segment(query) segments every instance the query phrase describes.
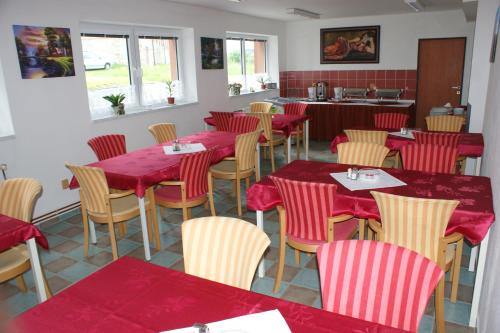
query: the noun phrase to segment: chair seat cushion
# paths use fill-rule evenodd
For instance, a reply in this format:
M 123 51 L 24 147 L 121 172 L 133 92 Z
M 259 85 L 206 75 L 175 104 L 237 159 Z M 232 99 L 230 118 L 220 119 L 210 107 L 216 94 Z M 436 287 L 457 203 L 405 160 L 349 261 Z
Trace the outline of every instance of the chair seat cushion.
M 0 273 L 7 272 L 29 261 L 29 253 L 26 245 L 22 244 L 0 253 Z
M 224 160 L 210 167 L 210 171 L 216 172 L 219 173 L 236 173 L 236 161 L 234 160 Z
M 157 202 L 182 202 L 181 187 L 179 186 L 162 186 L 155 190 L 155 198 Z M 187 198 L 187 201 L 191 201 L 199 199 L 203 197 L 206 197 L 206 193 L 198 196 L 190 198 Z
M 337 223 L 334 224 L 334 241 L 341 240 L 346 240 L 351 238 L 359 224 L 358 219 L 353 218 L 346 221 Z M 326 243 L 326 241 L 312 240 L 291 236 L 293 235 L 287 235 L 288 239 L 289 239 L 295 242 L 307 244 L 312 245 L 320 245 Z
M 135 194 L 132 194 L 121 198 L 111 199 L 111 209 L 113 216 L 117 217 L 127 215 L 135 215 L 133 214 L 139 215 L 139 211 L 138 198 Z M 105 218 L 106 214 L 95 213 L 93 212 L 88 212 L 92 215 L 96 217 Z M 146 207 L 150 204 L 146 197 L 145 202 Z

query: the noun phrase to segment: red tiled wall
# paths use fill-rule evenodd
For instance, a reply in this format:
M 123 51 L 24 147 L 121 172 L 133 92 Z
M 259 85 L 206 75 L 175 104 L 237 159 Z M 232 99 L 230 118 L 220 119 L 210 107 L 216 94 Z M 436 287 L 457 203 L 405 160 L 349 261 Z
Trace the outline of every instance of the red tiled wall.
M 416 85 L 416 79 L 417 71 L 413 70 L 357 70 L 335 71 L 288 71 L 280 72 L 280 95 L 283 97 L 308 97 L 307 88 L 311 86 L 313 82 L 320 81 L 327 81 L 329 85 L 329 95 L 333 97 L 333 88 L 339 86 L 345 88 L 369 88 L 372 83 L 378 88 L 395 88 L 404 89 L 401 99 L 415 99 Z

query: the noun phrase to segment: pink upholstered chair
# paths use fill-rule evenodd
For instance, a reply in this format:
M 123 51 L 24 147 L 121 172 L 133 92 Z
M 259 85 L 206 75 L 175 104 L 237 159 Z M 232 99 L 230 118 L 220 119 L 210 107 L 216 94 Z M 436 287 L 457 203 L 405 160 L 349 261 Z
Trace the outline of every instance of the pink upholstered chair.
M 337 188 L 335 184 L 304 182 L 269 176 L 277 187 L 284 205 L 278 207 L 280 226 L 280 236 L 279 257 L 274 288 L 274 292 L 279 291 L 283 273 L 285 257 L 285 243 L 295 249 L 295 257 L 297 265 L 300 260 L 300 251 L 315 253 L 319 245 L 335 240 L 350 239 L 356 232 L 358 220 L 352 219 L 352 215 L 343 214 L 335 216 L 334 211 L 334 205 Z
M 182 157 L 180 165 L 180 177 L 179 181 L 165 181 L 160 183 L 162 186 L 155 190 L 155 200 L 161 207 L 174 208 L 182 208 L 184 221 L 190 218 L 190 209 L 205 203 L 209 200 L 212 217 L 216 215 L 214 206 L 212 184 L 208 182 L 208 170 L 211 162 L 212 150 L 185 155 Z
M 426 144 L 437 145 L 448 146 L 453 148 L 457 148 L 459 139 L 461 134 L 453 133 L 446 133 L 424 132 L 417 131 L 412 133 L 414 134 L 416 144 Z
M 378 113 L 374 114 L 374 118 L 375 128 L 382 129 L 392 129 L 403 128 L 408 126 L 409 115 L 402 113 L 392 113 L 389 112 L 385 113 Z
M 229 120 L 229 131 L 235 133 L 241 134 L 253 132 L 257 130 L 260 121 L 258 118 L 250 116 L 236 116 L 238 117 L 234 117 Z
M 228 132 L 229 130 L 229 125 L 230 119 L 234 117 L 234 113 L 232 112 L 228 112 L 210 111 L 210 113 L 213 117 L 215 122 L 215 126 L 217 131 L 224 131 Z
M 435 263 L 422 255 L 408 249 L 387 243 L 361 240 L 343 240 L 318 246 L 317 255 L 321 286 L 322 301 L 324 310 L 392 327 L 411 332 L 417 332 L 419 323 L 431 295 L 444 273 L 442 269 Z
M 125 136 L 120 134 L 113 134 L 109 135 L 106 135 L 95 137 L 91 139 L 87 142 L 97 157 L 99 161 L 105 160 L 117 156 L 122 155 L 126 153 L 126 147 Z
M 303 103 L 289 103 L 284 105 L 284 114 L 287 115 L 301 115 L 299 116 L 305 115 L 309 104 Z M 300 144 L 301 138 L 305 143 L 304 134 L 303 127 L 303 123 L 294 129 L 291 133 L 292 138 L 296 138 L 297 159 L 300 159 Z
M 457 149 L 455 148 L 445 146 L 426 144 L 410 144 L 401 148 L 400 152 L 403 164 L 403 169 L 419 171 L 454 174 L 456 162 L 458 155 Z

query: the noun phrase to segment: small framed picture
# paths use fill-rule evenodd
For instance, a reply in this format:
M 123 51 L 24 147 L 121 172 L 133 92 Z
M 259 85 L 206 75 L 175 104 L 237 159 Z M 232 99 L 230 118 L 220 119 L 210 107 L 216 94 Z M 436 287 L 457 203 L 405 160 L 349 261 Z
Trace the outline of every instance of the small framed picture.
M 201 43 L 202 69 L 223 69 L 224 67 L 223 39 L 217 38 L 201 37 Z

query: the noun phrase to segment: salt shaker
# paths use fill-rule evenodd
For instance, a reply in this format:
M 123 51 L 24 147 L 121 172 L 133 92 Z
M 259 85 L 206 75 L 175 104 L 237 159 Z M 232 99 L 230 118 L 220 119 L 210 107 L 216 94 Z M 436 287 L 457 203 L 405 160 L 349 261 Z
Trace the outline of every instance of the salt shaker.
M 348 168 L 347 173 L 347 178 L 350 179 L 351 179 L 352 175 L 352 169 L 350 168 Z
M 353 168 L 352 171 L 351 178 L 352 180 L 356 180 L 358 178 L 359 172 L 357 168 Z
M 401 128 L 401 134 L 406 135 L 408 131 L 407 128 L 403 128 L 405 127 Z
M 180 151 L 180 148 L 179 141 L 177 138 L 175 141 L 174 139 L 173 146 L 173 151 Z

